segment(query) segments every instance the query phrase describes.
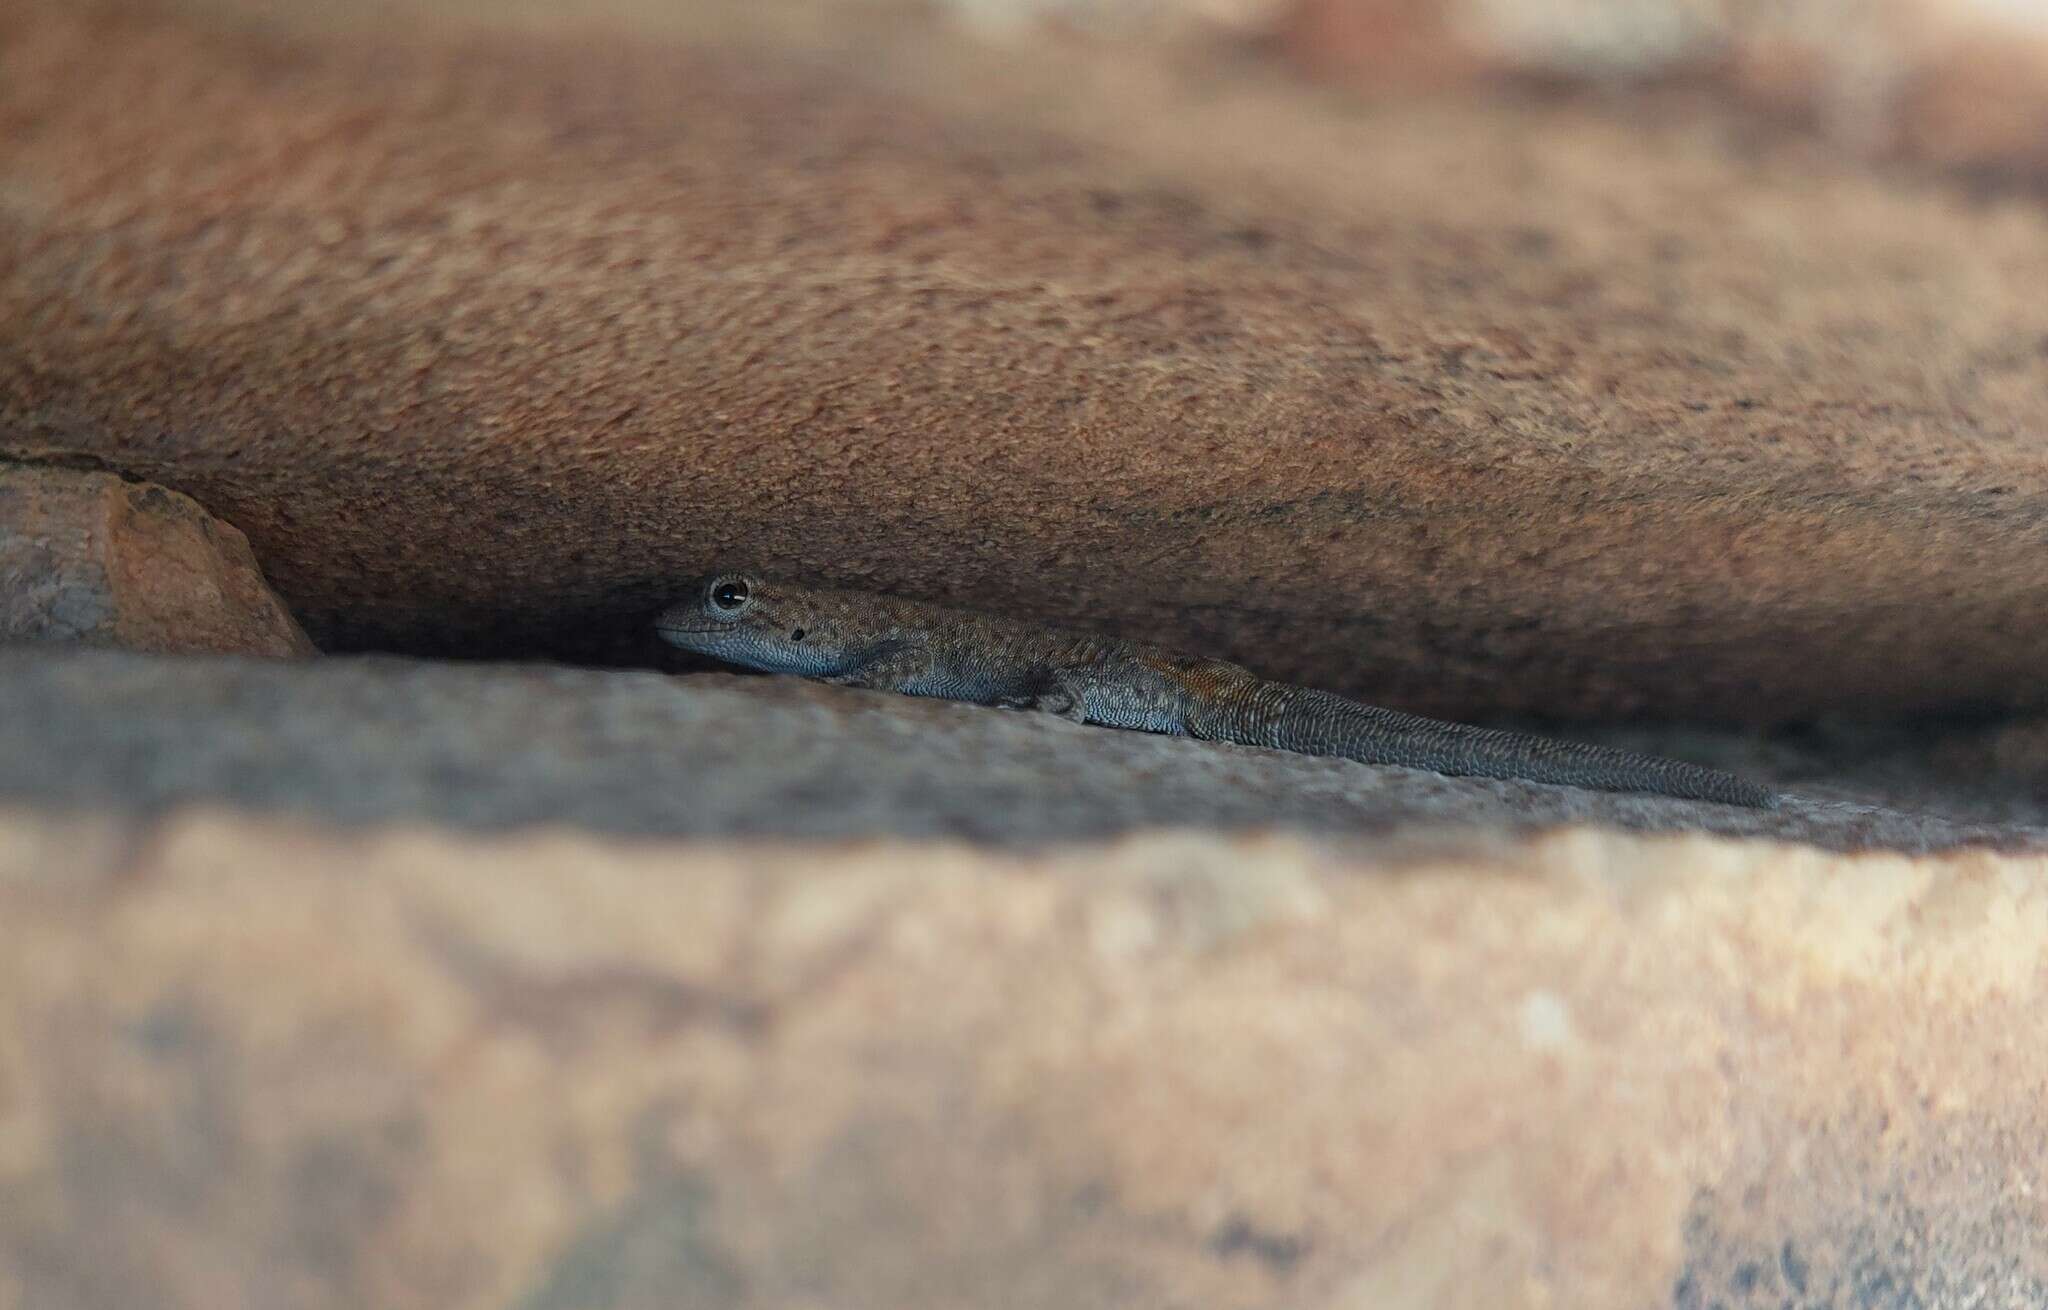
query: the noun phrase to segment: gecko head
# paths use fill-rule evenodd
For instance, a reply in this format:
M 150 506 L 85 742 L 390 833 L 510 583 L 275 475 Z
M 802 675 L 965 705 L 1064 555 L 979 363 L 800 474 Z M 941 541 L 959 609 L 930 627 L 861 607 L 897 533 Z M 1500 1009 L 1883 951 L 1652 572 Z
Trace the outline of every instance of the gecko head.
M 799 588 L 782 587 L 748 573 L 722 572 L 703 580 L 684 598 L 661 612 L 656 621 L 657 634 L 670 644 L 732 664 L 763 671 L 812 675 L 829 672 L 837 657 L 828 647 L 817 601 Z

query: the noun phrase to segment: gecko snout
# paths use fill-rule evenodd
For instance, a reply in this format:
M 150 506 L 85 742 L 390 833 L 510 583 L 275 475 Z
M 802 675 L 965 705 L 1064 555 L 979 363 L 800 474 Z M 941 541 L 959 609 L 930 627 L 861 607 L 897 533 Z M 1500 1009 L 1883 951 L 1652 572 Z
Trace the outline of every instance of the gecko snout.
M 673 645 L 688 647 L 692 644 L 692 638 L 703 635 L 709 631 L 696 604 L 692 601 L 672 605 L 659 612 L 654 621 L 655 632 L 665 641 Z

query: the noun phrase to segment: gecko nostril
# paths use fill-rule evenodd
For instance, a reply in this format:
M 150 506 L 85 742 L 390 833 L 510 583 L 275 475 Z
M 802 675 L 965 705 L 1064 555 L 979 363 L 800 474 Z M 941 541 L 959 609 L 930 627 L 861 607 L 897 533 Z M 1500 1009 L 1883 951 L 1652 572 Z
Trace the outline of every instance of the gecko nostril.
M 805 629 L 798 627 L 791 632 L 791 640 L 794 642 L 799 642 L 803 640 L 805 636 Z

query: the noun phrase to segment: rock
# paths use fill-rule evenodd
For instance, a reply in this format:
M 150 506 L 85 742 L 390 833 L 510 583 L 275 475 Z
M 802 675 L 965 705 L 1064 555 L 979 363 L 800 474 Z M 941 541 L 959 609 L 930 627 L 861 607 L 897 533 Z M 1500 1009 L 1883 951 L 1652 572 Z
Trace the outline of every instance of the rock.
M 2048 215 L 1868 168 L 1798 132 L 1690 114 L 1634 116 L 1580 101 L 1349 101 L 1228 58 L 1174 65 L 1088 44 L 982 49 L 958 32 L 856 4 L 522 7 L 326 4 L 314 12 L 241 0 L 159 0 L 146 6 L 18 0 L 0 66 L 0 429 L 17 455 L 81 455 L 188 492 L 247 531 L 273 580 L 324 648 L 619 658 L 681 579 L 722 561 L 1132 633 L 1425 713 L 1789 720 L 2043 706 L 2048 540 Z
M 283 657 L 311 654 L 313 646 L 264 579 L 243 533 L 213 517 L 187 496 L 154 485 L 129 482 L 106 472 L 0 464 L 0 643 L 75 643 L 160 653 L 203 652 Z
M 2048 971 L 2048 719 L 1908 724 L 1908 710 L 2041 708 L 2048 527 L 2048 216 L 1869 170 L 1799 132 L 1555 102 L 1342 101 L 1178 37 L 1170 53 L 1033 41 L 1043 3 L 949 4 L 1027 17 L 993 50 L 895 4 L 323 5 L 248 0 L 18 0 L 0 20 L 0 453 L 41 463 L 0 476 L 0 600 L 78 640 L 309 649 L 254 564 L 338 647 L 625 658 L 679 578 L 721 559 L 1132 632 L 1412 709 L 1607 716 L 1607 735 L 1771 779 L 1791 795 L 1775 813 L 1370 768 L 780 680 L 377 657 L 271 661 L 0 649 L 0 1307 L 605 1307 L 1255 1307 L 1955 1309 L 2048 1304 Z M 1471 77 L 1428 5 L 1379 3 L 1424 84 Z M 1581 76 L 1635 39 L 1540 25 L 1504 2 L 1529 50 Z M 1638 714 L 1803 723 L 1787 733 L 1621 726 Z M 1243 28 L 1266 8 L 1202 4 Z
M 306 664 L 154 659 L 92 651 L 54 658 L 0 652 L 0 800 L 57 812 L 148 815 L 195 805 L 316 817 L 341 825 L 419 823 L 501 831 L 548 824 L 632 836 L 767 840 L 932 837 L 1022 848 L 1166 828 L 1265 829 L 1400 841 L 1582 824 L 1634 831 L 1772 838 L 1846 851 L 2048 847 L 2048 797 L 1998 793 L 1986 783 L 2017 756 L 2002 739 L 1949 749 L 1914 773 L 1877 754 L 1868 773 L 1723 736 L 1637 737 L 1631 747 L 1671 750 L 1785 786 L 1790 796 L 1774 811 L 1441 775 L 1069 724 L 1046 716 L 771 679 L 333 657 Z
M 985 38 L 1004 39 L 1050 35 L 1070 39 L 1076 36 L 1147 42 L 1262 39 L 1268 37 L 1290 6 L 1288 0 L 940 0 L 933 8 Z
M 484 839 L 414 829 L 376 834 L 204 814 L 140 825 L 0 817 L 0 1298 L 37 1308 L 512 1307 L 954 1307 L 1372 1306 L 1376 1310 L 2037 1306 L 2048 1300 L 2048 1229 L 2035 1183 L 2048 1168 L 2048 986 L 2036 945 L 2048 931 L 2048 861 L 2041 856 L 1843 857 L 1755 842 L 1567 833 L 1378 855 L 1265 837 L 1162 835 L 1028 856 L 932 844 L 624 846 L 561 831 Z
M 1968 182 L 2039 192 L 2048 178 L 2048 8 L 1999 0 L 1820 0 L 1789 6 L 1728 4 L 1723 0 L 1414 0 L 1292 0 L 1271 24 L 1292 64 L 1382 97 L 1392 88 L 1476 91 L 1492 83 L 1536 80 L 1555 87 L 1641 90 L 1681 86 L 1749 116 L 1802 127 L 1849 154 L 1929 165 Z M 1658 111 L 1638 95 L 1624 102 L 1632 115 Z M 1683 110 L 1697 117 L 1703 106 L 1693 98 Z

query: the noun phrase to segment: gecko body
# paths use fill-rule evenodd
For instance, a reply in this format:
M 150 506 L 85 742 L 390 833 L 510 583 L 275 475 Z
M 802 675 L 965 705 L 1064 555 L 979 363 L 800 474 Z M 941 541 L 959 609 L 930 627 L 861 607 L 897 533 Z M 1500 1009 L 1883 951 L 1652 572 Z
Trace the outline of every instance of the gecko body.
M 1776 806 L 1774 793 L 1753 782 L 1707 767 L 1605 747 L 1445 722 L 1364 704 L 1326 691 L 1270 681 L 1230 662 L 1181 655 L 1151 645 L 877 594 L 789 585 L 742 573 L 723 573 L 707 579 L 657 618 L 656 630 L 668 643 L 741 667 L 851 686 L 1052 713 L 1073 721 L 1440 772 L 1688 798 L 1764 808 Z

